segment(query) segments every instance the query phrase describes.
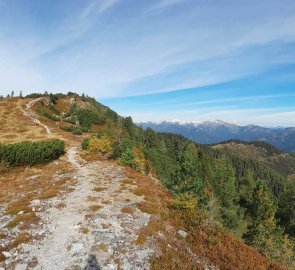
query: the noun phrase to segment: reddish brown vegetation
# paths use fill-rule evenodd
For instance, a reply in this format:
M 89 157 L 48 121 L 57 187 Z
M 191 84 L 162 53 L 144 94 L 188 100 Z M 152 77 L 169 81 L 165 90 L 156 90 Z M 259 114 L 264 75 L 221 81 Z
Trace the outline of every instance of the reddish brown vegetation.
M 202 265 L 197 263 L 189 253 L 188 248 L 204 261 L 206 260 L 223 270 L 243 270 L 247 269 L 264 270 L 280 270 L 287 269 L 282 266 L 271 262 L 266 258 L 259 254 L 255 249 L 250 247 L 236 237 L 231 235 L 228 231 L 215 224 L 201 210 L 197 215 L 197 220 L 192 222 L 192 218 L 189 214 L 177 209 L 173 208 L 173 199 L 170 194 L 155 181 L 154 178 L 146 177 L 126 167 L 128 177 L 135 180 L 138 186 L 134 193 L 144 196 L 145 201 L 139 205 L 141 210 L 151 214 L 158 214 L 152 216 L 149 225 L 143 228 L 135 244 L 142 244 L 151 236 L 159 232 L 166 237 L 158 237 L 158 242 L 161 252 L 152 262 L 152 269 L 203 269 Z M 180 229 L 184 230 L 190 234 L 185 240 L 178 237 L 177 232 Z

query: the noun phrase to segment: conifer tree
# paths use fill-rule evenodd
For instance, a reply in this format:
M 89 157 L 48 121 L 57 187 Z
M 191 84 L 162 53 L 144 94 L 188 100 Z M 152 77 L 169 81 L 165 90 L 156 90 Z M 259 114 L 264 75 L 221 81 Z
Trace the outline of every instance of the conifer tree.
M 275 260 L 287 263 L 293 258 L 293 246 L 291 242 L 288 238 L 283 232 L 283 228 L 282 228 L 277 225 L 277 221 L 275 217 L 277 206 L 274 201 L 271 197 L 269 191 L 265 187 L 260 184 L 259 183 L 254 193 L 252 208 L 252 223 L 249 228 L 248 232 L 244 236 L 247 243 L 257 249 L 261 253 L 267 257 Z
M 286 231 L 290 236 L 294 237 L 295 235 L 295 188 L 292 182 L 286 188 L 286 190 L 280 195 L 279 200 L 279 205 L 278 216 L 280 220 L 280 224 L 284 224 Z
M 220 214 L 223 224 L 227 227 L 233 229 L 237 228 L 240 224 L 241 220 L 241 216 L 239 212 L 239 207 L 236 202 L 238 196 L 236 186 L 236 180 L 233 168 L 229 161 L 225 158 L 221 158 L 216 160 L 214 171 L 213 183 L 212 184 L 215 197 L 217 198 L 221 207 L 220 210 Z
M 251 170 L 247 170 L 246 174 L 244 179 L 240 185 L 240 191 L 239 189 L 240 197 L 240 201 L 241 205 L 247 208 L 249 208 L 251 204 L 252 203 L 254 190 L 256 186 L 255 181 L 253 176 L 253 172 Z
M 189 143 L 185 149 L 181 154 L 180 159 L 180 176 L 182 179 L 182 192 L 190 191 L 201 196 L 203 195 L 204 182 L 201 178 L 201 164 L 199 160 L 198 153 L 197 149 L 194 143 Z
M 130 116 L 128 117 L 123 118 L 123 128 L 128 132 L 130 136 L 133 136 L 133 121 L 131 117 Z

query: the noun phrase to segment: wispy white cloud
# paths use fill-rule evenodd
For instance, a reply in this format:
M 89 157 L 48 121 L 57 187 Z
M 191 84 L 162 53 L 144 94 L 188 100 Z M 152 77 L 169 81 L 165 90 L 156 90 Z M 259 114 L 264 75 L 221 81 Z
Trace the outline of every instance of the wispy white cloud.
M 152 6 L 152 9 L 161 9 L 173 6 L 179 4 L 186 2 L 188 0 L 159 0 L 159 2 L 158 0 L 154 6 Z
M 276 100 L 277 99 L 286 98 L 291 97 L 289 98 L 295 97 L 295 93 L 290 93 L 288 94 L 281 94 L 265 95 L 245 96 L 241 97 L 221 98 L 215 99 L 213 98 L 204 100 L 196 101 L 187 101 L 184 103 L 188 106 L 195 105 L 206 105 L 220 103 L 235 103 L 243 101 L 260 101 L 270 99 Z M 177 101 L 167 102 L 163 101 L 161 104 L 170 105 L 177 104 Z M 155 104 L 160 105 L 162 105 L 158 103 L 157 103 Z
M 121 0 L 106 0 L 102 1 L 102 2 L 99 9 L 100 13 L 104 12 L 109 9 L 111 9 L 114 5 L 120 1 Z
M 223 83 L 252 75 L 263 73 L 278 65 L 295 64 L 294 44 L 295 40 L 295 1 L 261 1 L 251 0 L 242 2 L 230 0 L 223 1 L 222 5 L 210 0 L 206 1 L 176 0 L 127 1 L 113 0 L 89 1 L 71 1 L 66 6 L 59 1 L 51 0 L 50 5 L 45 1 L 37 13 L 33 4 L 16 1 L 10 5 L 5 5 L 0 11 L 0 87 L 3 93 L 10 92 L 11 88 L 20 89 L 63 91 L 73 90 L 87 93 L 98 98 L 107 97 L 133 96 L 151 93 L 168 92 L 173 90 Z M 188 106 L 210 105 L 216 102 L 233 102 L 243 98 L 233 95 L 233 99 L 220 96 L 215 97 L 210 100 L 186 100 Z M 260 96 L 265 99 L 273 99 L 274 92 Z M 253 101 L 252 94 L 247 97 L 242 101 Z M 282 84 L 290 80 L 291 76 L 282 80 Z M 167 105 L 175 101 L 159 101 Z
M 101 14 L 115 6 L 120 0 L 102 0 L 98 1 L 96 0 L 92 0 L 82 11 L 80 16 L 81 16 L 82 19 L 84 19 L 90 16 Z

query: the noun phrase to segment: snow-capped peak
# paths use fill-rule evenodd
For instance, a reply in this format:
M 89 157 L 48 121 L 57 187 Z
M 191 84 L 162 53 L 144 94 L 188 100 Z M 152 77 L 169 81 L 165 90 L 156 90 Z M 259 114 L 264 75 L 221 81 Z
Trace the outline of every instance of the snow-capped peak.
M 229 127 L 240 126 L 236 121 L 232 123 L 216 119 L 214 120 L 209 120 L 201 122 L 202 121 L 185 121 L 177 119 L 174 119 L 170 120 L 165 120 L 151 121 L 147 122 L 147 124 L 158 125 L 170 125 L 168 124 L 183 126 L 192 126 L 196 127 L 201 126 L 225 126 Z M 138 123 L 141 124 L 145 124 L 143 123 Z

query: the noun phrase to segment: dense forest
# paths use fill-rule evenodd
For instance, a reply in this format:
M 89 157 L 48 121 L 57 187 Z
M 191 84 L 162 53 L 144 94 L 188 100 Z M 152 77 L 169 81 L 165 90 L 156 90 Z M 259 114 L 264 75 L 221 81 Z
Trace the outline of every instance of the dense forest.
M 231 232 L 241 238 L 248 244 L 257 249 L 260 253 L 273 260 L 294 267 L 294 251 L 295 221 L 295 191 L 293 182 L 278 171 L 269 167 L 266 163 L 233 154 L 231 152 L 209 146 L 199 145 L 181 136 L 172 134 L 158 133 L 149 128 L 145 130 L 135 125 L 130 117 L 121 117 L 108 108 L 100 104 L 93 99 L 85 96 L 80 97 L 70 93 L 73 98 L 71 105 L 66 113 L 62 113 L 52 108 L 61 95 L 48 95 L 50 101 L 44 105 L 49 109 L 43 116 L 48 118 L 59 117 L 60 128 L 78 135 L 89 131 L 89 135 L 82 143 L 82 148 L 92 154 L 102 154 L 109 158 L 115 159 L 122 164 L 130 166 L 142 174 L 150 174 L 157 175 L 163 185 L 177 198 L 186 198 L 196 206 L 197 211 L 201 210 Z M 256 143 L 257 147 L 265 147 L 265 152 L 272 153 L 278 150 L 262 143 Z M 99 129 L 94 130 L 92 125 L 100 125 Z M 86 106 L 79 106 L 78 102 L 85 102 Z
M 238 159 L 228 155 L 209 149 L 204 150 L 202 146 L 196 144 L 182 137 L 171 134 L 157 134 L 152 129 L 143 130 L 133 125 L 131 118 L 122 118 L 119 124 L 121 131 L 117 132 L 110 128 L 103 129 L 96 135 L 90 137 L 83 142 L 83 147 L 93 153 L 104 153 L 122 163 L 130 166 L 143 173 L 156 173 L 164 186 L 170 190 L 176 197 L 186 194 L 194 196 L 197 200 L 198 207 L 203 208 L 218 221 L 233 232 L 238 235 L 264 255 L 272 259 L 290 264 L 293 260 L 293 242 L 290 237 L 295 235 L 293 226 L 294 218 L 290 213 L 292 206 L 286 196 L 292 198 L 291 186 L 286 179 L 271 169 L 250 160 Z M 289 238 L 286 233 L 290 234 Z

